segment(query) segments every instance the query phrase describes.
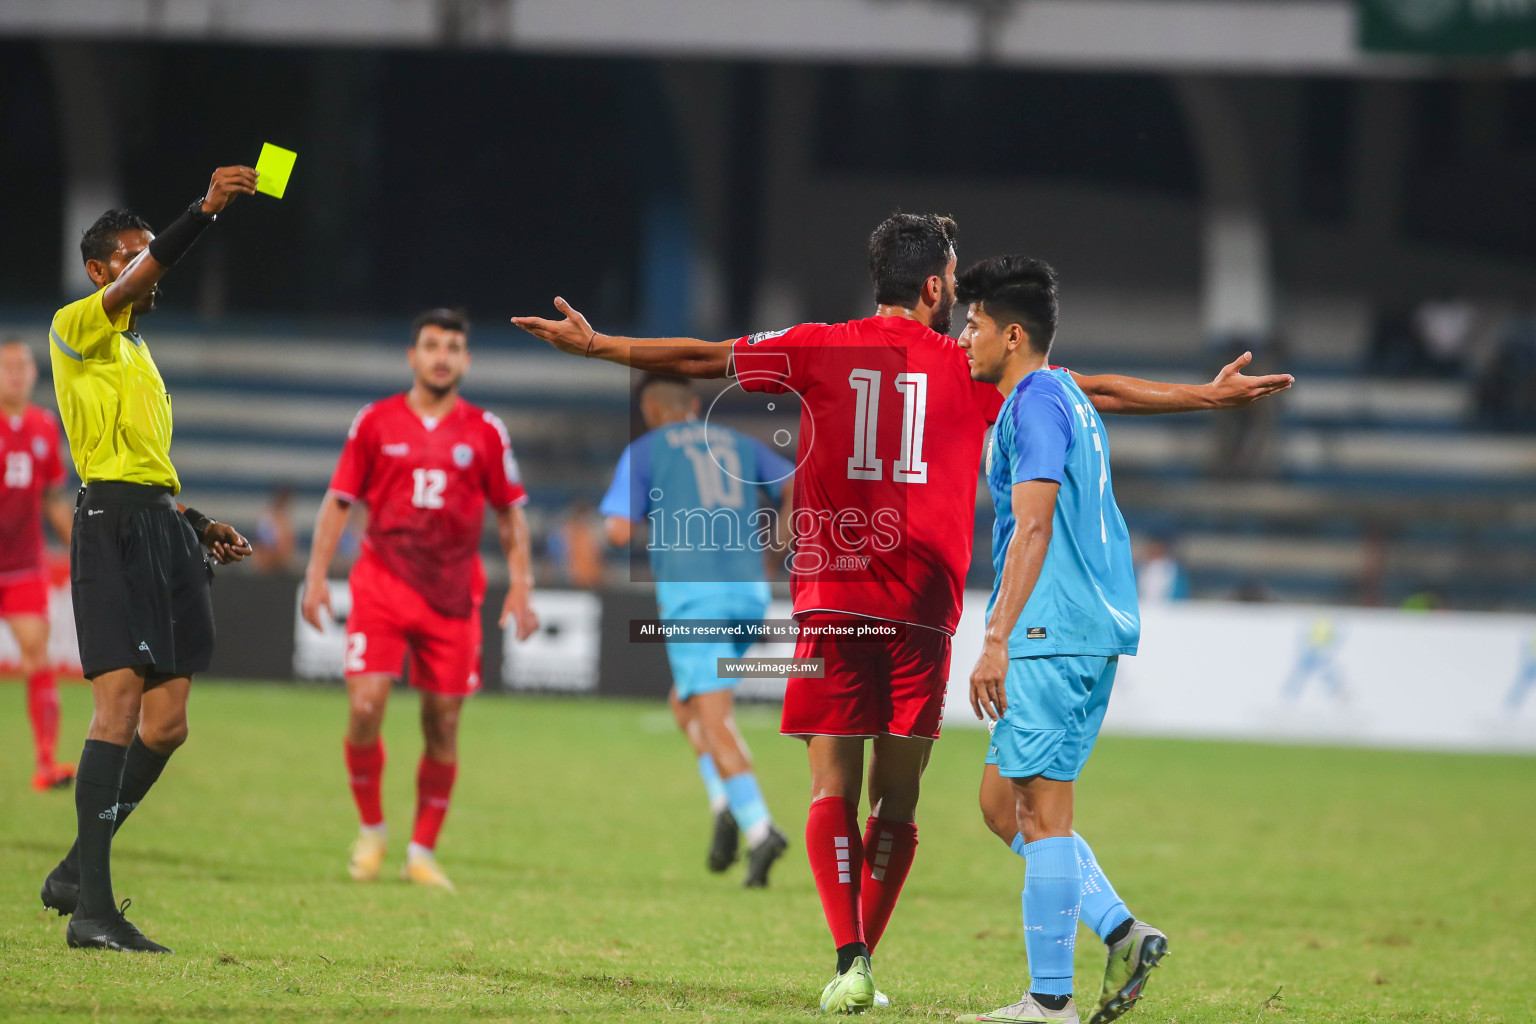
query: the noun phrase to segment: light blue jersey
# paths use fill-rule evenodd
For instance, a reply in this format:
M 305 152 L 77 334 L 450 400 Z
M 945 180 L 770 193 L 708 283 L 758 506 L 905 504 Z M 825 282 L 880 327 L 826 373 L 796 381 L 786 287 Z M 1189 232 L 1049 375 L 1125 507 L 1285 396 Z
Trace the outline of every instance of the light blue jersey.
M 1040 576 L 1009 638 L 1009 658 L 1048 656 L 1111 656 L 1136 654 L 1140 629 L 1136 584 L 1128 531 L 1113 496 L 1105 429 L 1091 402 L 1065 370 L 1043 369 L 1028 374 L 1003 403 L 987 455 L 986 474 L 996 513 L 992 549 L 996 580 L 987 612 L 990 618 L 1015 525 L 1012 507 L 1012 486 L 1032 480 L 1051 480 L 1061 484 L 1053 518 L 1053 531 Z
M 763 494 L 777 507 L 794 465 L 756 439 L 720 425 L 690 419 L 656 428 L 632 442 L 622 454 L 611 486 L 599 507 L 602 514 L 648 524 L 648 553 L 657 586 L 658 607 L 663 618 L 761 617 L 770 595 L 764 572 L 764 548 L 771 539 L 775 516 L 759 506 Z

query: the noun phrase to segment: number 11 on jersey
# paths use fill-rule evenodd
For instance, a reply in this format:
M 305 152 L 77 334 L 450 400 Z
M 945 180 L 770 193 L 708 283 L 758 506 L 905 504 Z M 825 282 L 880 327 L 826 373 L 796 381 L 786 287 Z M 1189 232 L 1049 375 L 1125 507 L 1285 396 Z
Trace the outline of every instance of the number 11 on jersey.
M 854 451 L 848 461 L 847 474 L 849 479 L 877 481 L 883 479 L 883 461 L 876 454 L 882 371 L 855 368 L 849 375 L 849 384 L 855 393 Z M 904 372 L 896 375 L 894 385 L 903 397 L 903 406 L 900 456 L 893 467 L 892 480 L 904 483 L 927 483 L 928 467 L 922 456 L 926 418 L 928 373 Z

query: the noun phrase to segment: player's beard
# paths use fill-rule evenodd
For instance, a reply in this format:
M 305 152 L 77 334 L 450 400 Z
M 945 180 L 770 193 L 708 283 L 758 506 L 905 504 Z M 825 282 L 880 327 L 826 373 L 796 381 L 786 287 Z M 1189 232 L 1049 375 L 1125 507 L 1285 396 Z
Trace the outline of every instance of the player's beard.
M 930 318 L 929 326 L 934 331 L 940 334 L 948 335 L 951 329 L 953 313 L 956 303 L 956 297 L 954 292 L 946 289 L 939 302 L 935 307 Z
M 439 385 L 429 380 L 419 379 L 419 385 L 436 399 L 443 399 L 454 393 L 459 385 L 463 375 L 453 376 L 445 385 Z

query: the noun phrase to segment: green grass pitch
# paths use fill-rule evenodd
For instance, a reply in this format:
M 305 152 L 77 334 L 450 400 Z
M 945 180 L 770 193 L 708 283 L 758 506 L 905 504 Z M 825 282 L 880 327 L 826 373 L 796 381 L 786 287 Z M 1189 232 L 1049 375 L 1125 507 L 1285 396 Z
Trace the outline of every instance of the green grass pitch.
M 480 698 L 465 713 L 460 780 L 439 853 L 460 893 L 418 891 L 394 879 L 408 834 L 418 742 L 414 696 L 397 693 L 387 728 L 386 806 L 393 832 L 389 880 L 359 885 L 344 874 L 354 820 L 340 753 L 345 702 L 337 689 L 200 684 L 194 688 L 191 740 L 118 838 L 116 892 L 134 899 L 132 918 L 176 955 L 139 957 L 66 950 L 61 919 L 42 913 L 36 889 L 74 831 L 69 794 L 33 794 L 22 689 L 0 686 L 0 937 L 0 1020 L 206 1021 L 457 1020 L 793 1021 L 812 1018 L 832 953 L 800 842 L 809 787 L 800 744 L 777 736 L 771 711 L 747 708 L 741 716 L 772 809 L 795 843 L 767 891 L 742 891 L 738 872 L 712 877 L 703 868 L 709 818 L 689 754 L 660 704 Z M 1079 786 L 1079 825 L 1132 910 L 1169 932 L 1173 952 L 1131 1022 L 1408 1021 L 1530 1022 L 1536 1014 L 1536 758 L 1455 756 L 1106 738 Z M 924 786 L 919 857 L 875 966 L 894 1007 L 878 1016 L 939 1021 L 1013 1001 L 1026 979 L 1018 910 L 1023 864 L 985 831 L 973 801 L 985 735 L 953 728 L 938 746 Z M 1090 1009 L 1098 988 L 1103 949 L 1085 928 L 1079 943 L 1077 982 Z M 64 688 L 65 756 L 77 751 L 90 707 L 84 686 Z

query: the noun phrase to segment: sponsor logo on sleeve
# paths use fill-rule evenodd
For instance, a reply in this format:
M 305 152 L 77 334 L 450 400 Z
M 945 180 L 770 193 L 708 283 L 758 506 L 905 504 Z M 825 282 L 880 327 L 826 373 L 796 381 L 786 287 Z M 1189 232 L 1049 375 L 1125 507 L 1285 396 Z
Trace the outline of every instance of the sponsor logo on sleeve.
M 761 342 L 782 336 L 788 332 L 791 328 L 780 329 L 782 330 L 761 332 L 750 335 L 746 338 L 747 344 L 751 345 L 755 345 Z

